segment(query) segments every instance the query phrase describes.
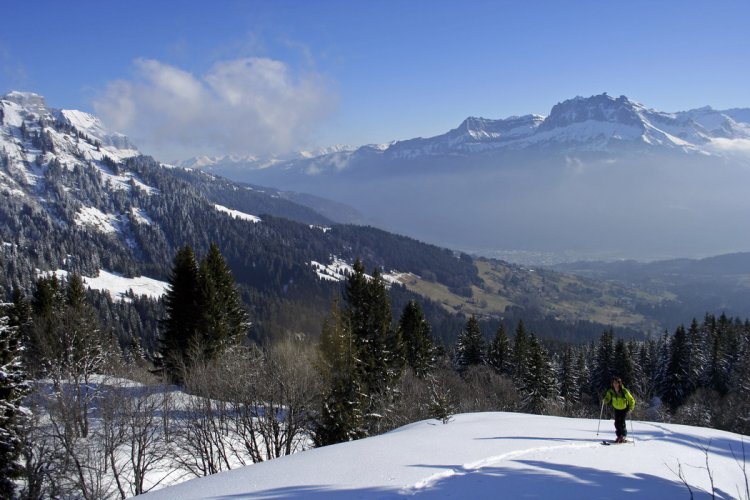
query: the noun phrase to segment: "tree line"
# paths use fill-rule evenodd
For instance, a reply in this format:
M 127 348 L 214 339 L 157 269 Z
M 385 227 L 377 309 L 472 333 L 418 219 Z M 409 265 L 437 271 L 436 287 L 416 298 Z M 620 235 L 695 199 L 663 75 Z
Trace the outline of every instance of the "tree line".
M 454 343 L 446 346 L 436 339 L 419 300 L 409 300 L 394 315 L 390 295 L 377 266 L 367 276 L 364 264 L 357 260 L 340 296 L 331 300 L 319 341 L 291 335 L 261 346 L 247 335 L 252 315 L 241 306 L 240 291 L 218 246 L 212 244 L 200 260 L 188 245 L 175 255 L 154 360 L 137 342 L 123 347 L 98 318 L 79 276 L 73 274 L 63 281 L 53 276 L 39 278 L 29 298 L 17 291 L 0 313 L 0 345 L 2 412 L 0 495 L 6 498 L 64 497 L 75 492 L 85 498 L 127 498 L 181 477 L 202 476 L 318 446 L 376 435 L 416 420 L 435 418 L 446 423 L 457 412 L 512 411 L 585 417 L 598 416 L 600 400 L 613 375 L 620 375 L 639 401 L 636 418 L 704 425 L 748 434 L 750 322 L 707 314 L 702 321 L 644 341 L 616 337 L 610 329 L 602 332 L 597 341 L 581 344 L 551 343 L 540 338 L 520 319 L 510 335 L 502 322 L 489 337 L 477 317 L 466 318 Z

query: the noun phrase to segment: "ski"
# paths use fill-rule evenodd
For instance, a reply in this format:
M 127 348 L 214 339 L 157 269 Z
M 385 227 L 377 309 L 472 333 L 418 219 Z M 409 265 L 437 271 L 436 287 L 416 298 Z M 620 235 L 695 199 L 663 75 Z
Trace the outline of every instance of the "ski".
M 632 442 L 626 440 L 620 443 L 618 443 L 615 441 L 609 441 L 605 440 L 600 443 L 603 445 L 610 446 L 608 445 L 626 444 Z

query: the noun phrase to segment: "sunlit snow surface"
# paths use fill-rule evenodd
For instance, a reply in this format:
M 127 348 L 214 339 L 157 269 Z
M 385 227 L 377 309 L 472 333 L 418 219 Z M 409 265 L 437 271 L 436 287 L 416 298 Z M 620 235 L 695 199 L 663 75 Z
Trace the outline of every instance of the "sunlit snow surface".
M 93 278 L 89 277 L 84 277 L 83 279 L 86 285 L 90 288 L 98 290 L 107 290 L 113 295 L 117 295 L 121 296 L 132 290 L 136 296 L 146 295 L 151 298 L 157 299 L 166 293 L 169 285 L 165 282 L 142 276 L 131 278 L 127 278 L 120 275 L 101 270 L 98 276 Z
M 127 278 L 115 273 L 111 273 L 101 269 L 96 277 L 91 277 L 81 276 L 86 287 L 96 290 L 104 291 L 108 291 L 114 298 L 122 300 L 130 300 L 124 295 L 131 291 L 137 296 L 144 295 L 156 300 L 168 292 L 169 283 L 142 276 L 131 278 Z M 48 275 L 53 274 L 63 280 L 67 279 L 69 272 L 62 270 L 40 273 L 40 275 Z
M 94 207 L 82 207 L 78 212 L 75 219 L 75 223 L 80 226 L 93 228 L 98 231 L 106 233 L 112 233 L 116 232 L 117 217 L 110 214 L 106 214 Z
M 250 221 L 256 223 L 262 221 L 259 217 L 236 210 L 234 210 L 218 204 L 215 204 L 214 207 L 219 211 L 228 214 L 234 218 Z
M 520 498 L 567 499 L 655 499 L 690 498 L 688 491 L 677 475 L 680 466 L 697 498 L 711 498 L 704 448 L 708 450 L 708 465 L 713 475 L 717 498 L 735 498 L 745 493 L 745 478 L 740 468 L 743 445 L 750 456 L 750 443 L 744 436 L 710 429 L 635 421 L 630 436 L 636 441 L 624 445 L 602 446 L 600 440 L 613 438 L 613 421 L 604 419 L 597 437 L 597 420 L 563 418 L 510 413 L 458 414 L 447 426 L 435 420 L 418 422 L 381 436 L 317 449 L 187 482 L 148 494 L 147 499 L 251 499 L 270 498 L 307 499 L 453 498 L 458 499 Z M 732 453 L 738 454 L 739 465 Z
M 334 256 L 332 256 L 329 264 L 326 264 L 311 260 L 310 265 L 316 272 L 319 279 L 329 281 L 344 281 L 354 272 L 352 265 L 345 261 Z M 402 283 L 411 277 L 416 276 L 411 273 L 404 273 L 394 270 L 382 274 L 382 278 L 385 283 L 389 285 L 395 283 Z M 371 276 L 365 275 L 366 279 L 371 279 Z

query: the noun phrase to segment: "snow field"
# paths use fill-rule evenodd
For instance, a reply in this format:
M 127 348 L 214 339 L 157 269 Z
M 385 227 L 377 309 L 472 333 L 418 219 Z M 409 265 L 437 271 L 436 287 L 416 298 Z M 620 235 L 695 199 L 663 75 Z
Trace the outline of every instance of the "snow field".
M 740 467 L 743 444 L 750 453 L 750 447 L 743 436 L 717 430 L 667 424 L 633 422 L 635 443 L 607 447 L 600 444 L 601 439 L 614 437 L 612 420 L 602 421 L 602 431 L 596 435 L 597 420 L 505 413 L 458 414 L 447 426 L 432 419 L 412 424 L 384 435 L 317 449 L 184 483 L 148 494 L 148 499 L 289 498 L 351 498 L 370 499 L 411 497 L 432 498 L 610 498 L 690 498 L 688 490 L 677 474 L 680 467 L 697 498 L 710 498 L 711 482 L 706 467 L 706 460 L 713 476 L 716 498 L 738 498 L 745 493 L 745 477 Z M 739 463 L 731 455 L 739 454 Z

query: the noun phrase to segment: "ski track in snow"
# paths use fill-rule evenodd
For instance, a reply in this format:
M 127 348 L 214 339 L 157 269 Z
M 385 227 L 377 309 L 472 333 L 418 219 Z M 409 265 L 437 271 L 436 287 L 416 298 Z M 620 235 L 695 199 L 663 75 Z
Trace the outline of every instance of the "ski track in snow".
M 449 477 L 462 476 L 476 472 L 483 468 L 496 465 L 504 461 L 513 459 L 527 455 L 532 455 L 537 453 L 565 449 L 596 448 L 601 446 L 599 442 L 593 443 L 578 443 L 572 442 L 569 444 L 561 445 L 545 446 L 513 451 L 498 455 L 492 456 L 476 461 L 463 464 L 461 468 L 456 468 L 434 474 L 418 482 L 399 491 L 400 495 L 413 495 L 430 488 L 440 481 Z

